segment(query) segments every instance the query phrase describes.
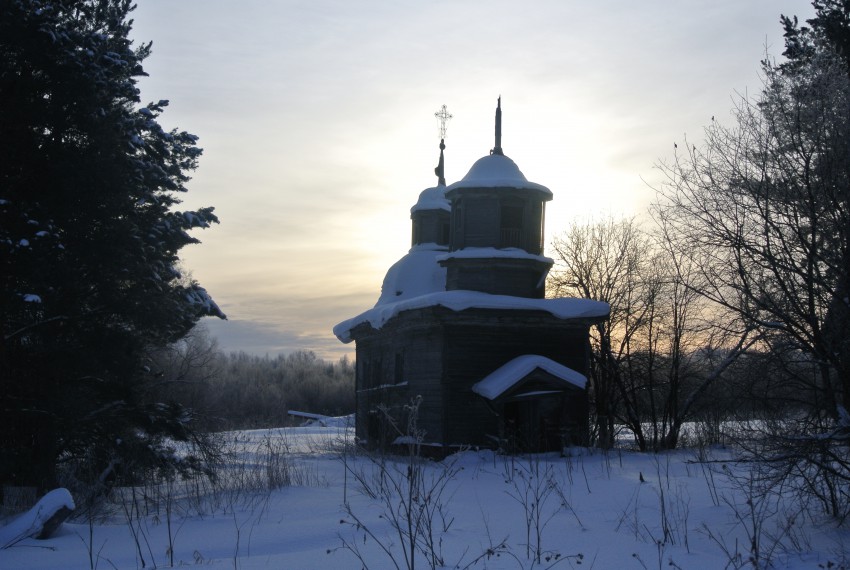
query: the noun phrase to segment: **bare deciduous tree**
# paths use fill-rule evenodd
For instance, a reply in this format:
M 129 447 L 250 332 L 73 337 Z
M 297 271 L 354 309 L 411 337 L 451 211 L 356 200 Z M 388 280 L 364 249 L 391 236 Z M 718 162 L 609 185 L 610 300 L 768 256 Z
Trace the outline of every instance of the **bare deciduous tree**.
M 613 445 L 615 416 L 614 409 L 618 396 L 616 375 L 619 360 L 627 349 L 643 311 L 643 300 L 637 293 L 642 250 L 645 240 L 633 219 L 618 221 L 611 219 L 596 224 L 573 225 L 560 237 L 555 238 L 553 245 L 556 256 L 556 270 L 549 275 L 549 289 L 555 296 L 578 296 L 608 302 L 612 308 L 608 321 L 596 324 L 591 331 L 594 348 L 592 353 L 590 386 L 599 445 L 606 448 Z M 627 415 L 634 416 L 634 410 L 626 410 Z
M 598 442 L 603 448 L 612 445 L 614 424 L 623 424 L 631 430 L 640 450 L 676 448 L 683 423 L 694 414 L 707 390 L 752 341 L 746 329 L 730 340 L 729 332 L 735 330 L 698 294 L 699 274 L 689 261 L 659 247 L 658 236 L 643 231 L 634 219 L 608 220 L 602 222 L 573 226 L 554 242 L 558 268 L 550 277 L 551 290 L 558 295 L 576 295 L 605 301 L 611 304 L 611 318 L 591 329 L 591 390 Z M 724 357 L 715 363 L 705 357 L 706 348 L 714 353 L 718 347 L 724 350 Z
M 760 333 L 768 350 L 794 350 L 807 355 L 819 366 L 818 374 L 807 387 L 812 410 L 837 418 L 838 406 L 850 407 L 850 303 L 848 288 L 850 265 L 850 82 L 838 63 L 824 54 L 807 74 L 784 75 L 768 65 L 765 91 L 757 101 L 740 98 L 734 110 L 735 126 L 726 127 L 714 121 L 707 129 L 704 148 L 692 147 L 662 167 L 668 181 L 659 190 L 660 200 L 654 211 L 663 226 L 669 254 L 685 261 L 700 274 L 697 292 Z
M 703 147 L 684 145 L 687 150 L 660 168 L 668 176 L 653 212 L 663 228 L 665 246 L 672 257 L 695 269 L 699 280 L 693 290 L 729 315 L 733 323 L 756 332 L 760 350 L 781 373 L 786 405 L 780 421 L 759 423 L 759 433 L 742 442 L 749 457 L 767 466 L 766 485 L 783 485 L 797 490 L 801 496 L 815 498 L 823 510 L 842 521 L 850 514 L 850 426 L 847 410 L 850 405 L 850 84 L 845 61 L 834 53 L 819 31 L 802 28 L 786 19 L 786 54 L 790 61 L 780 65 L 764 62 L 765 89 L 755 100 L 740 96 L 733 110 L 734 126 L 727 127 L 715 122 L 706 128 Z M 850 38 L 846 23 L 838 31 Z

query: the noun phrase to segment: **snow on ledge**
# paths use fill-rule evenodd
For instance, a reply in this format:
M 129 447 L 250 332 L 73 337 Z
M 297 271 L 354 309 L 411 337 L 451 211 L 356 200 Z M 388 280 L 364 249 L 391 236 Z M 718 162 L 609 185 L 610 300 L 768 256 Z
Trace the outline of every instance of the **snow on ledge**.
M 574 370 L 545 357 L 537 355 L 523 355 L 508 362 L 472 386 L 472 391 L 490 400 L 494 400 L 514 386 L 534 370 L 538 368 L 543 370 L 565 382 L 582 389 L 586 387 L 587 379 L 584 375 Z M 523 395 L 529 396 L 536 393 L 530 392 Z
M 523 259 L 530 259 L 551 265 L 555 264 L 553 259 L 544 256 L 532 254 L 522 249 L 513 247 L 500 249 L 489 247 L 470 247 L 453 251 L 435 258 L 438 262 L 449 259 L 481 259 L 500 258 Z
M 600 318 L 607 317 L 610 311 L 608 303 L 587 299 L 568 298 L 546 299 L 528 298 L 500 295 L 494 295 L 475 291 L 455 290 L 428 294 L 392 303 L 381 304 L 351 319 L 341 322 L 334 327 L 333 332 L 341 342 L 348 343 L 353 340 L 350 335 L 351 330 L 363 323 L 368 323 L 377 330 L 400 313 L 404 311 L 437 306 L 441 306 L 457 312 L 469 309 L 526 310 L 544 311 L 559 319 Z

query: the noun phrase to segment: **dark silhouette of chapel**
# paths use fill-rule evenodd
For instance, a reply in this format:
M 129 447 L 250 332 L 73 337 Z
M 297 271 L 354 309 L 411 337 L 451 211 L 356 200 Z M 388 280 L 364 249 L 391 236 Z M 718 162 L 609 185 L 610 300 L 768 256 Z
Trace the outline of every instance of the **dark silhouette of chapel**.
M 425 446 L 434 446 L 437 454 L 465 445 L 495 447 L 518 451 L 551 451 L 572 444 L 586 444 L 588 415 L 586 386 L 590 325 L 608 317 L 608 304 L 587 299 L 545 298 L 545 280 L 553 261 L 543 256 L 545 205 L 553 196 L 547 187 L 529 181 L 501 148 L 501 101 L 496 110 L 495 146 L 488 155 L 476 161 L 463 179 L 446 187 L 443 176 L 444 144 L 441 140 L 437 187 L 425 189 L 411 210 L 412 248 L 387 273 L 379 300 L 373 308 L 336 326 L 333 331 L 342 342 L 356 341 L 356 436 L 370 447 L 390 446 L 399 434 L 387 425 L 390 416 L 403 428 L 408 405 L 415 398 L 420 399 L 417 424 Z

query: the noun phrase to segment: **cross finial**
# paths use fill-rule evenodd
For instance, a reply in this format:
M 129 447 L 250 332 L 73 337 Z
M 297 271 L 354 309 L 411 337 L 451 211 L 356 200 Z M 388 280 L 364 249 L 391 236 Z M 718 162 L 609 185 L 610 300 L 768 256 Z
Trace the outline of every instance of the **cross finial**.
M 446 136 L 447 123 L 454 116 L 449 113 L 445 104 L 443 104 L 439 110 L 435 113 L 435 117 L 440 121 L 440 138 L 445 140 Z

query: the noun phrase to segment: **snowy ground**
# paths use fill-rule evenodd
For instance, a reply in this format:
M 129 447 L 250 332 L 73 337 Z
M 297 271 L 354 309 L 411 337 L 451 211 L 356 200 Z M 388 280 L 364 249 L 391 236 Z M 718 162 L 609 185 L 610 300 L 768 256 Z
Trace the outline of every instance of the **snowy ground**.
M 711 450 L 711 463 L 698 463 L 694 450 L 658 455 L 614 451 L 608 454 L 579 450 L 568 458 L 545 454 L 520 459 L 469 450 L 445 461 L 410 470 L 407 460 L 381 461 L 343 451 L 351 432 L 342 426 L 240 432 L 234 446 L 231 491 L 160 489 L 160 504 L 134 511 L 133 490 L 126 490 L 103 520 L 66 522 L 51 540 L 28 539 L 0 551 L 0 569 L 158 568 L 191 565 L 240 569 L 307 569 L 408 568 L 403 546 L 410 542 L 391 527 L 395 520 L 404 532 L 419 522 L 422 549 L 432 556 L 417 555 L 416 567 L 515 569 L 548 568 L 646 569 L 665 568 L 697 569 L 752 568 L 755 554 L 760 568 L 847 568 L 850 561 L 850 533 L 828 520 L 813 520 L 801 515 L 795 501 L 753 496 L 748 490 L 748 467 L 731 462 L 727 451 Z M 271 481 L 291 483 L 273 492 L 255 490 Z M 399 494 L 413 508 L 409 517 L 399 510 Z M 394 483 L 402 485 L 400 494 L 391 490 Z

